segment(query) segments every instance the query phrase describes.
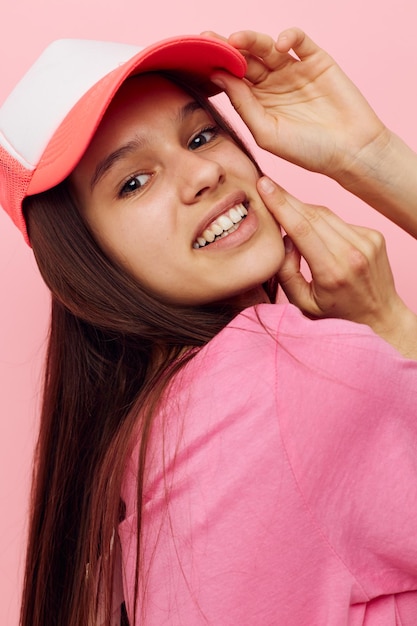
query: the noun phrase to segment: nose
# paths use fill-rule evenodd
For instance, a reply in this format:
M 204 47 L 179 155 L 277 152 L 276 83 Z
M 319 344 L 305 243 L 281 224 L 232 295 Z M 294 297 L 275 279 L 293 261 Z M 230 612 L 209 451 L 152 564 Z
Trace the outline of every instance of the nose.
M 215 158 L 207 156 L 199 152 L 186 149 L 181 151 L 181 154 L 177 154 L 176 167 L 176 176 L 179 192 L 183 202 L 187 204 L 193 204 L 199 201 L 202 197 L 218 188 L 224 181 L 225 177 L 225 171 L 223 167 Z

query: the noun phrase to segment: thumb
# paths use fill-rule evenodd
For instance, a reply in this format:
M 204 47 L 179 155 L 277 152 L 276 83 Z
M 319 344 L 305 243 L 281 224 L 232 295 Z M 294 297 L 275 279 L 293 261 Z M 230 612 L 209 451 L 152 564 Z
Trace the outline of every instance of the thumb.
M 290 303 L 296 306 L 307 315 L 315 317 L 320 316 L 320 310 L 312 294 L 312 284 L 306 280 L 301 271 L 301 255 L 288 235 L 284 236 L 285 254 L 285 258 L 277 274 L 278 280 L 281 287 Z
M 210 77 L 210 80 L 226 93 L 232 105 L 242 119 L 248 127 L 257 140 L 258 135 L 262 136 L 262 132 L 265 126 L 265 111 L 263 107 L 259 102 L 252 92 L 249 83 L 244 79 L 240 79 L 225 72 L 217 72 Z
M 289 282 L 300 272 L 301 256 L 290 237 L 286 234 L 283 239 L 285 250 L 285 256 L 282 265 L 281 265 L 277 275 L 282 286 Z
M 284 260 L 277 274 L 279 282 L 289 301 L 300 308 L 304 308 L 309 295 L 309 284 L 305 279 L 300 270 L 301 260 L 301 256 L 299 252 L 288 235 L 284 236 L 285 255 Z

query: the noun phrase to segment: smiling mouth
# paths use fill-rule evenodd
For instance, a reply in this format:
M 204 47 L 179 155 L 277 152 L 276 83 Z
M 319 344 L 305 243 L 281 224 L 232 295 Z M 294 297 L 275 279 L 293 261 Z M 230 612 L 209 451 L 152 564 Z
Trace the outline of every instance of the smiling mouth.
M 218 240 L 227 236 L 239 228 L 242 221 L 246 218 L 248 211 L 244 203 L 240 203 L 235 206 L 218 217 L 197 237 L 193 244 L 193 248 L 197 249 L 209 245 Z

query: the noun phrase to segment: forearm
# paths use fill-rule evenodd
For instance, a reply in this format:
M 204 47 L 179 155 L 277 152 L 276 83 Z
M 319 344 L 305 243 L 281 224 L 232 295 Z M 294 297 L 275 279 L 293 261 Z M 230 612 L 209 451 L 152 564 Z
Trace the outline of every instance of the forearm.
M 386 135 L 379 137 L 377 141 L 365 148 L 352 159 L 350 164 L 337 178 L 338 182 L 345 188 L 361 199 L 417 238 L 417 154 L 398 137 L 393 133 L 387 131 Z

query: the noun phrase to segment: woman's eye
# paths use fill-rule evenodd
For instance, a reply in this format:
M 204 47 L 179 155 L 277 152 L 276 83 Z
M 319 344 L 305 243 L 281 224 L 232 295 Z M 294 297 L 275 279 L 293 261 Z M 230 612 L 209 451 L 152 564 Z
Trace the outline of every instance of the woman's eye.
M 199 132 L 191 141 L 189 145 L 189 150 L 195 150 L 211 141 L 217 136 L 218 132 L 218 127 L 210 127 Z
M 120 193 L 121 196 L 124 196 L 134 192 L 140 189 L 145 185 L 146 185 L 149 180 L 152 176 L 149 174 L 139 174 L 130 178 L 122 187 Z

